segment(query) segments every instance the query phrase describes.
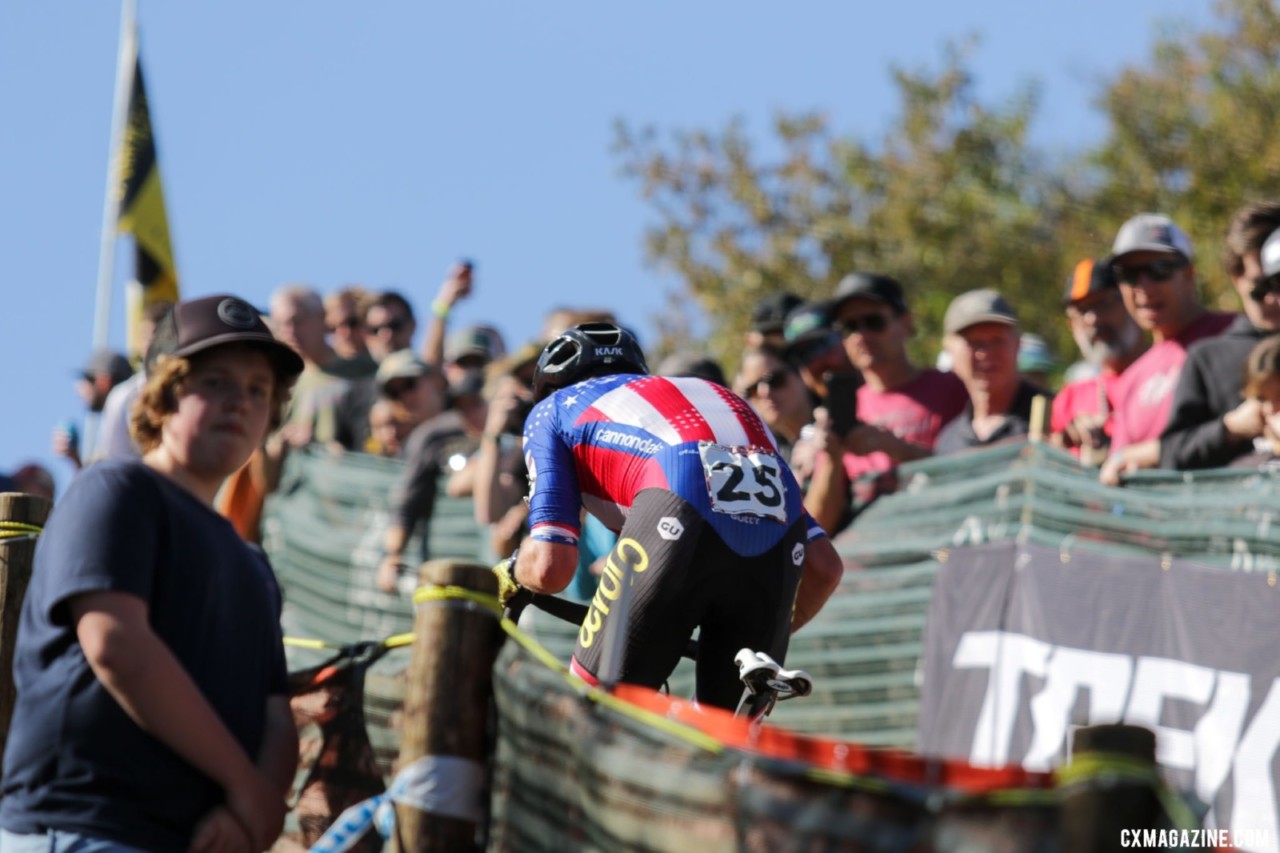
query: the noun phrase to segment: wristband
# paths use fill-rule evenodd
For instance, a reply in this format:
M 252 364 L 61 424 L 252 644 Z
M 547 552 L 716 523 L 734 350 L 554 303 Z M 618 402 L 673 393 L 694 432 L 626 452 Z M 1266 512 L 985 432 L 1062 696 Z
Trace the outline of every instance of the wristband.
M 446 319 L 451 309 L 448 304 L 440 301 L 436 301 L 431 304 L 431 311 L 437 318 Z

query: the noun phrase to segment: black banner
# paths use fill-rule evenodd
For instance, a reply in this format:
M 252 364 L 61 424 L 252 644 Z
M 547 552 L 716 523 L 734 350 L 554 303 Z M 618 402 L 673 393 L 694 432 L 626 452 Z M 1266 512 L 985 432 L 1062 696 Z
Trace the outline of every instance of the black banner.
M 1259 841 L 1256 849 L 1279 853 L 1280 715 L 1280 589 L 1268 574 L 1235 572 L 1154 556 L 1069 555 L 1032 545 L 1005 543 L 957 548 L 942 554 L 927 622 L 919 748 L 924 754 L 962 759 L 983 767 L 1016 763 L 1033 770 L 1048 770 L 1064 762 L 1072 728 L 1100 723 L 1127 722 L 1156 730 L 1158 759 L 1171 786 L 1194 792 L 1212 807 L 1208 823 Z

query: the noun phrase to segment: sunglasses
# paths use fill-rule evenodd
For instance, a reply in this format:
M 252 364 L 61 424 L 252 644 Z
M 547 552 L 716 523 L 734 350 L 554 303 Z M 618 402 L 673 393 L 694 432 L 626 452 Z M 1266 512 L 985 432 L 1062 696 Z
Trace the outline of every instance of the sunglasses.
M 857 318 L 851 318 L 837 321 L 834 326 L 846 337 L 859 332 L 868 333 L 878 333 L 883 331 L 887 328 L 889 320 L 885 315 L 876 313 Z
M 790 379 L 790 374 L 784 371 L 764 374 L 748 386 L 747 391 L 747 396 L 752 398 L 760 396 L 759 387 L 762 384 L 766 385 L 768 389 L 776 391 L 781 389 L 787 385 Z
M 399 332 L 405 328 L 408 322 L 402 319 L 392 319 L 380 325 L 369 327 L 369 331 L 374 335 L 378 335 L 383 331 L 389 331 L 393 333 Z
M 360 326 L 360 321 L 358 318 L 350 317 L 341 320 L 333 326 L 328 327 L 327 332 L 334 333 L 340 328 L 345 328 L 350 330 L 354 330 Z
M 1253 279 L 1253 284 L 1250 293 L 1251 298 L 1256 302 L 1261 303 L 1269 293 L 1273 293 L 1280 294 L 1280 274 L 1274 274 L 1271 276 L 1260 276 Z
M 1116 264 L 1113 268 L 1118 280 L 1129 285 L 1137 284 L 1144 275 L 1152 282 L 1162 282 L 1168 280 L 1179 270 L 1187 266 L 1188 262 L 1183 259 L 1173 259 L 1162 261 L 1155 261 L 1147 264 L 1126 266 Z
M 410 390 L 417 384 L 417 380 L 391 380 L 384 387 L 384 395 L 392 400 L 397 400 L 406 392 Z

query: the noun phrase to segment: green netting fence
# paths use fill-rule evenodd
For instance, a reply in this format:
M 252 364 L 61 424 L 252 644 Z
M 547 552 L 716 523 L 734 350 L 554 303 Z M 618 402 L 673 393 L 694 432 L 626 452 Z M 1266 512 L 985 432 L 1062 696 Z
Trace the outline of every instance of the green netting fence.
M 912 747 L 920 712 L 919 670 L 925 617 L 940 551 L 970 543 L 1018 539 L 1057 549 L 1067 558 L 1076 551 L 1149 556 L 1154 561 L 1185 557 L 1229 571 L 1262 571 L 1274 582 L 1280 559 L 1280 474 L 1275 470 L 1222 470 L 1188 474 L 1144 472 L 1117 489 L 1098 484 L 1095 471 L 1080 467 L 1072 457 L 1042 444 L 1017 443 L 903 466 L 900 491 L 868 505 L 835 544 L 847 563 L 843 583 L 820 615 L 793 640 L 787 663 L 815 675 L 815 695 L 779 706 L 771 721 L 795 732 L 844 738 L 861 744 Z M 556 677 L 527 664 L 500 668 L 497 681 L 510 747 L 545 761 L 574 761 L 569 787 L 549 803 L 522 801 L 519 769 L 510 772 L 511 810 L 527 810 L 519 826 L 539 827 L 554 817 L 537 810 L 568 808 L 585 846 L 609 846 L 613 824 L 627 814 L 652 817 L 653 847 L 661 848 L 664 821 L 700 840 L 704 831 L 723 841 L 726 825 L 700 829 L 670 816 L 672 799 L 704 805 L 764 797 L 775 781 L 743 787 L 724 776 L 744 773 L 738 756 L 721 766 L 717 757 L 698 756 L 699 772 L 657 773 L 652 764 L 671 757 L 659 734 L 615 720 L 600 724 L 598 710 L 553 684 Z M 355 455 L 337 456 L 307 452 L 290 458 L 282 490 L 267 503 L 266 542 L 286 596 L 286 629 L 293 634 L 335 642 L 380 638 L 410 630 L 413 618 L 408 596 L 379 594 L 372 584 L 398 463 Z M 402 698 L 406 652 L 392 652 L 370 673 L 367 704 L 371 738 L 385 770 L 395 758 L 394 717 Z M 484 551 L 470 501 L 441 498 L 427 538 L 429 555 L 481 561 Z M 576 629 L 530 609 L 521 625 L 560 660 L 567 660 Z M 692 670 L 683 665 L 671 679 L 672 695 L 689 695 Z M 517 832 L 506 845 L 515 850 L 538 845 Z M 606 803 L 594 801 L 596 788 L 609 792 Z M 685 756 L 670 766 L 689 768 Z M 576 743 L 592 750 L 575 756 Z

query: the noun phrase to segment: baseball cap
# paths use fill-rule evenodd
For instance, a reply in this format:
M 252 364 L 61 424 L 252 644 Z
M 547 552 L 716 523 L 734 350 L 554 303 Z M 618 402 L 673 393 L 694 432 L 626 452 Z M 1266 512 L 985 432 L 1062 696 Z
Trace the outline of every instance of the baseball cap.
M 833 315 L 844 302 L 854 298 L 865 298 L 887 305 L 897 314 L 904 314 L 908 313 L 902 286 L 898 281 L 888 276 L 874 273 L 854 272 L 844 277 L 839 283 L 833 297 L 826 303 L 829 314 Z
M 127 358 L 122 354 L 105 349 L 95 350 L 79 374 L 84 378 L 92 381 L 97 375 L 104 374 L 110 376 L 113 385 L 122 382 L 132 376 L 134 371 Z
M 781 333 L 788 314 L 803 301 L 797 296 L 788 292 L 769 293 L 763 297 L 756 303 L 751 316 L 751 330 L 763 333 Z
M 664 359 L 658 366 L 656 375 L 668 377 L 691 377 L 704 379 L 720 385 L 726 385 L 725 377 L 722 369 L 718 363 L 708 355 L 687 351 L 677 351 Z
M 409 349 L 401 349 L 387 355 L 380 363 L 375 375 L 375 385 L 380 394 L 384 392 L 387 384 L 396 379 L 412 379 L 431 375 L 433 369 L 418 357 Z
M 1067 280 L 1063 300 L 1064 307 L 1087 297 L 1117 287 L 1117 281 L 1113 267 L 1104 259 L 1082 259 L 1076 266 Z
M 1108 263 L 1113 263 L 1125 254 L 1141 251 L 1148 251 L 1180 254 L 1190 262 L 1194 256 L 1190 240 L 1180 227 L 1167 215 L 1156 213 L 1141 213 L 1131 218 L 1123 224 L 1116 236 Z
M 789 314 L 783 332 L 786 345 L 784 355 L 792 363 L 801 367 L 841 343 L 841 335 L 830 325 L 830 315 L 825 302 L 806 302 L 797 307 Z
M 231 295 L 222 294 L 177 303 L 157 324 L 145 361 L 146 368 L 149 373 L 160 356 L 188 357 L 221 345 L 236 343 L 245 343 L 259 346 L 282 372 L 291 376 L 300 374 L 305 366 L 303 360 L 291 347 L 275 338 L 257 309 L 244 300 Z
M 484 359 L 485 364 L 497 360 L 505 355 L 505 346 L 501 333 L 491 326 L 475 325 L 457 331 L 448 338 L 444 351 L 445 361 L 457 363 L 460 359 L 470 356 L 478 356 Z
M 1261 264 L 1263 275 L 1269 277 L 1280 271 L 1280 229 L 1276 229 L 1265 240 L 1260 251 Z
M 948 307 L 944 319 L 944 333 L 949 335 L 957 333 L 976 324 L 990 322 L 1007 324 L 1015 327 L 1019 324 L 1016 311 L 997 291 L 990 289 L 978 289 L 965 292 L 954 298 Z

